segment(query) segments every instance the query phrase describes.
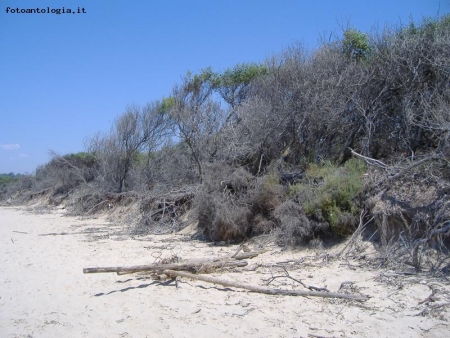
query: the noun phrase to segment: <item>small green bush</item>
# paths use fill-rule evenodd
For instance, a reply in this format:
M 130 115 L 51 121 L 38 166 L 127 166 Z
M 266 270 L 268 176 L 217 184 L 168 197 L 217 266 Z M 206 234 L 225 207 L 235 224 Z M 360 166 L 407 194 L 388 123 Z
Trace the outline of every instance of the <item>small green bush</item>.
M 8 175 L 6 174 L 0 174 L 0 185 L 4 185 L 17 181 L 18 179 L 17 177 Z
M 329 223 L 332 233 L 339 236 L 344 236 L 349 234 L 353 231 L 359 210 L 358 197 L 362 190 L 361 176 L 366 170 L 364 162 L 357 159 L 350 159 L 344 166 L 338 167 L 327 161 L 324 165 L 311 164 L 306 171 L 305 179 L 299 184 L 290 187 L 290 192 L 291 196 L 295 196 L 302 206 L 305 213 L 310 217 L 319 221 L 324 220 Z

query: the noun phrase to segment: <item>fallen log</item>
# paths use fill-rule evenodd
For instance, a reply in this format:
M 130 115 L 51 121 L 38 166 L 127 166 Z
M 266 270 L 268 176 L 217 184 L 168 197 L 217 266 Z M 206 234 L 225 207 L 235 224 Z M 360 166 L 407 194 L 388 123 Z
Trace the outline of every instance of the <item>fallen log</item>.
M 193 279 L 224 286 L 244 289 L 252 292 L 273 295 L 286 295 L 293 296 L 314 297 L 337 298 L 354 300 L 359 301 L 365 301 L 370 298 L 367 296 L 356 295 L 337 293 L 331 292 L 313 291 L 291 290 L 274 289 L 237 282 L 233 282 L 213 277 L 201 275 L 197 275 L 182 271 L 168 270 L 163 270 L 163 274 L 173 277 L 181 277 Z
M 256 251 L 233 256 L 231 257 L 221 257 L 213 259 L 198 259 L 177 263 L 141 265 L 126 267 L 122 266 L 110 267 L 84 268 L 82 272 L 86 274 L 93 273 L 108 273 L 113 272 L 121 275 L 139 272 L 152 271 L 160 274 L 164 269 L 177 270 L 185 270 L 195 272 L 197 272 L 201 270 L 216 269 L 224 267 L 243 267 L 248 265 L 248 263 L 241 260 L 253 258 L 265 251 Z
M 153 271 L 151 272 L 162 273 L 165 269 L 174 270 L 186 270 L 195 272 L 201 269 L 215 269 L 225 267 L 243 267 L 249 264 L 245 261 L 237 261 L 226 259 L 218 259 L 216 260 L 203 260 L 189 261 L 178 263 L 160 264 L 142 265 L 126 267 L 121 266 L 115 267 L 84 268 L 82 272 L 86 274 L 93 273 L 105 273 L 114 272 L 120 275 L 128 274 L 138 272 Z

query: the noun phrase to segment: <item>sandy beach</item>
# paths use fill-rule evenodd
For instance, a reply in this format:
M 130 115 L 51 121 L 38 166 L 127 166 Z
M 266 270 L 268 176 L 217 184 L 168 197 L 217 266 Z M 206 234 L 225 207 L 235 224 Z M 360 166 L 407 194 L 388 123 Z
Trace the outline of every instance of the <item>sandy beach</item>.
M 142 274 L 117 275 L 113 273 L 95 274 L 83 274 L 83 268 L 106 266 L 127 266 L 153 263 L 176 256 L 182 259 L 231 255 L 236 249 L 236 245 L 219 245 L 190 239 L 189 228 L 178 234 L 165 235 L 131 236 L 104 218 L 86 219 L 65 216 L 63 209 L 38 214 L 25 208 L 0 207 L 0 337 L 349 337 L 450 337 L 450 287 L 447 279 L 372 268 L 362 265 L 361 258 L 373 254 L 369 244 L 359 259 L 331 259 L 333 251 L 313 250 L 283 250 L 275 245 L 267 245 L 266 252 L 250 260 L 247 267 L 211 273 L 210 276 L 257 285 L 283 289 L 304 289 L 294 278 L 306 284 L 325 288 L 330 291 L 366 295 L 372 297 L 364 302 L 339 299 L 265 295 L 182 278 L 178 281 L 156 281 Z

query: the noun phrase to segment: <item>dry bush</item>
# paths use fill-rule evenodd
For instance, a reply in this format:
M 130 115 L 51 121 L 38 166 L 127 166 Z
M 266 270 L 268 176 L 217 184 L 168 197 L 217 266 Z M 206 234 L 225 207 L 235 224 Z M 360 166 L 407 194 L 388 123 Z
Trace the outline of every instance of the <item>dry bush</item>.
M 259 235 L 272 233 L 277 227 L 277 225 L 275 221 L 267 218 L 262 215 L 256 215 L 253 220 L 252 231 L 251 235 L 253 236 L 257 236 Z
M 286 195 L 287 188 L 279 184 L 279 178 L 274 174 L 256 179 L 248 172 L 242 168 L 235 169 L 223 164 L 210 165 L 206 173 L 202 192 L 196 196 L 194 204 L 196 212 L 195 216 L 198 220 L 198 227 L 206 237 L 215 241 L 237 241 L 257 235 L 270 233 L 277 227 L 273 214 L 274 209 L 281 204 Z
M 134 192 L 118 193 L 104 193 L 88 188 L 84 188 L 76 191 L 71 197 L 67 205 L 68 213 L 74 215 L 94 215 L 99 213 L 108 211 L 111 212 L 118 207 L 125 207 L 131 205 L 140 199 L 140 195 Z
M 307 216 L 301 205 L 303 202 L 288 200 L 289 187 L 281 185 L 279 175 L 270 174 L 256 179 L 243 169 L 235 169 L 222 165 L 211 165 L 206 175 L 202 191 L 195 197 L 194 206 L 195 211 L 194 216 L 198 221 L 198 227 L 206 238 L 216 241 L 239 241 L 253 236 L 275 232 L 279 233 L 279 243 L 283 245 L 296 245 L 306 243 L 313 239 L 325 235 L 333 234 L 329 230 L 329 224 L 321 214 Z M 345 219 L 345 213 L 341 213 L 339 224 L 349 224 L 353 219 Z
M 44 191 L 48 203 L 52 205 L 58 205 L 65 202 L 69 196 L 77 190 L 85 187 L 89 187 L 95 178 L 95 173 L 97 169 L 97 162 L 95 158 L 92 154 L 82 152 L 78 153 L 61 156 L 51 151 L 52 158 L 48 163 L 37 168 L 35 176 L 23 176 L 23 180 L 19 180 L 13 185 L 11 185 L 11 193 L 16 192 L 24 196 L 24 202 L 28 202 L 36 198 L 40 198 Z
M 447 167 L 446 163 L 437 162 L 413 169 L 404 176 L 394 180 L 388 180 L 381 178 L 377 185 L 377 189 L 373 189 L 367 200 L 366 206 L 370 209 L 380 233 L 382 244 L 386 245 L 392 239 L 397 240 L 400 235 L 411 240 L 420 239 L 437 226 L 450 218 L 450 209 L 448 199 L 450 191 L 450 182 L 439 175 Z
M 253 176 L 243 168 L 236 168 L 222 162 L 217 162 L 205 166 L 205 175 L 203 185 L 203 190 L 209 192 L 220 191 L 237 197 L 241 197 L 245 195 L 248 189 L 253 183 Z
M 139 221 L 135 224 L 134 233 L 146 233 L 150 232 L 159 234 L 172 232 L 180 230 L 188 223 L 184 221 L 184 216 L 187 214 L 191 207 L 192 201 L 194 197 L 194 192 L 187 189 L 182 189 L 175 191 L 171 191 L 157 194 L 154 190 L 148 198 L 148 196 L 142 199 L 139 204 L 139 213 L 138 217 Z
M 277 175 L 273 174 L 269 174 L 259 179 L 252 193 L 251 200 L 252 207 L 254 214 L 260 214 L 267 217 L 271 216 L 276 207 L 280 205 L 285 198 L 287 194 L 287 189 L 283 185 L 279 184 L 280 179 Z
M 238 194 L 242 195 L 246 193 L 253 183 L 254 177 L 248 172 L 242 168 L 238 168 L 233 171 L 229 177 L 229 181 L 225 182 L 221 182 L 222 187 L 224 183 L 228 185 L 227 189 L 231 189 L 229 193 Z
M 13 180 L 0 182 L 0 200 L 5 200 L 9 204 L 19 204 L 24 202 L 23 198 L 33 187 L 35 183 L 35 178 L 31 176 L 27 175 L 21 175 Z
M 198 227 L 205 237 L 214 241 L 221 241 L 234 242 L 243 240 L 252 236 L 270 231 L 272 227 L 270 223 L 261 216 L 256 219 L 251 209 L 245 203 L 238 205 L 228 199 L 223 199 L 221 195 L 201 193 L 196 198 L 195 204 L 196 210 L 196 216 L 198 220 Z M 254 225 L 256 220 L 256 227 Z
M 215 241 L 234 241 L 241 240 L 248 236 L 251 229 L 253 215 L 247 202 L 248 198 L 248 192 L 252 182 L 250 174 L 241 168 L 237 170 L 223 164 L 215 164 L 206 168 L 203 190 L 197 195 L 194 201 L 195 216 L 198 220 L 198 228 L 208 238 Z
M 181 187 L 187 185 L 192 185 L 198 183 L 199 179 L 195 164 L 190 155 L 186 146 L 182 143 L 175 145 L 167 145 L 156 152 L 152 154 L 146 174 L 148 184 L 154 185 L 166 186 L 169 190 L 172 188 Z
M 448 197 L 450 193 L 450 183 L 443 173 L 448 169 L 448 163 L 443 157 L 436 160 L 411 162 L 407 160 L 397 162 L 397 167 L 390 167 L 386 169 L 391 175 L 384 173 L 379 169 L 371 169 L 368 183 L 372 189 L 366 189 L 368 193 L 366 207 L 372 214 L 381 244 L 384 259 L 383 263 L 388 265 L 403 264 L 413 265 L 417 271 L 426 266 L 430 271 L 437 272 L 444 269 L 450 253 L 450 239 L 449 235 L 450 203 Z M 414 166 L 415 162 L 421 165 Z M 403 174 L 398 177 L 398 172 Z
M 321 223 L 308 219 L 301 207 L 298 203 L 288 200 L 277 207 L 274 212 L 274 216 L 278 222 L 280 230 L 279 239 L 279 244 L 284 245 L 294 245 L 303 244 L 313 239 L 318 235 L 323 234 L 324 231 L 328 229 L 328 224 L 324 222 Z
M 208 230 L 208 237 L 214 241 L 238 241 L 248 237 L 248 232 L 251 227 L 252 218 L 253 216 L 250 210 L 246 206 L 227 205 L 223 205 L 216 210 L 215 217 L 213 222 Z

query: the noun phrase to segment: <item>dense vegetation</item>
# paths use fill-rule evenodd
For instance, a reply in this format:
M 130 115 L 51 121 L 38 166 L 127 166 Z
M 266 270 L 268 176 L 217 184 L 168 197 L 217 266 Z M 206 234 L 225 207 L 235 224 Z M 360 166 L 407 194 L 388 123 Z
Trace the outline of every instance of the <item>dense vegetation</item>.
M 317 238 L 342 237 L 352 233 L 358 225 L 367 221 L 377 227 L 383 243 L 407 234 L 410 239 L 425 238 L 434 230 L 445 227 L 449 220 L 450 92 L 450 15 L 436 20 L 426 20 L 420 25 L 411 24 L 397 29 L 386 29 L 378 34 L 368 35 L 354 29 L 345 30 L 342 40 L 324 43 L 316 51 L 308 52 L 300 46 L 294 46 L 260 64 L 239 64 L 220 73 L 208 67 L 197 74 L 188 73 L 167 96 L 144 106 L 129 106 L 115 121 L 108 133 L 95 135 L 87 143 L 85 153 L 62 156 L 54 155 L 50 162 L 37 170 L 33 185 L 35 191 L 53 187 L 58 195 L 77 189 L 78 200 L 98 204 L 102 197 L 134 192 L 142 201 L 140 225 L 144 228 L 156 223 L 173 225 L 180 215 L 177 211 L 181 205 L 192 209 L 204 236 L 214 240 L 240 240 L 254 235 L 277 231 L 282 244 L 304 243 Z M 158 197 L 170 193 L 174 194 L 162 203 Z M 82 210 L 93 210 L 86 205 Z

